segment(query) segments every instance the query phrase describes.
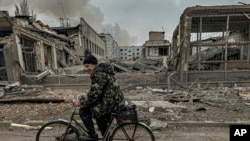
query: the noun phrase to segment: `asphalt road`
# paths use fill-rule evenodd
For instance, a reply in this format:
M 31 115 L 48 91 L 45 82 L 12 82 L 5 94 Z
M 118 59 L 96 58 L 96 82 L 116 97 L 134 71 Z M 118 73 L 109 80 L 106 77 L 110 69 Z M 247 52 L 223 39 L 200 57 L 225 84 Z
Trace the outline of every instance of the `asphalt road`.
M 229 128 L 225 127 L 176 127 L 178 128 L 162 130 L 158 131 L 154 131 L 155 137 L 156 137 L 156 141 L 229 141 Z M 37 130 L 28 130 L 18 127 L 11 128 L 7 126 L 1 126 L 0 124 L 0 141 L 34 141 Z

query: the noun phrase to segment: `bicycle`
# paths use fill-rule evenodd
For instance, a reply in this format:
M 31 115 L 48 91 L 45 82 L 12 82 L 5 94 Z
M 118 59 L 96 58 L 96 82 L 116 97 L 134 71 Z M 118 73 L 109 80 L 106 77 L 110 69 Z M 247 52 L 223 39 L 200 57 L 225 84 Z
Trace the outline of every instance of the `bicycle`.
M 112 114 L 111 122 L 110 123 L 107 130 L 103 136 L 103 138 L 98 138 L 98 140 L 103 141 L 138 141 L 136 140 L 143 141 L 155 141 L 155 138 L 153 133 L 149 126 L 148 126 L 142 122 L 139 122 L 137 116 L 137 112 L 135 108 L 135 105 L 131 106 L 127 106 L 123 109 L 122 110 L 120 109 L 113 113 Z M 39 129 L 36 135 L 36 141 L 86 141 L 80 138 L 82 137 L 82 136 L 87 134 L 87 130 L 76 120 L 75 116 L 80 114 L 79 113 L 76 107 L 75 107 L 70 117 L 70 120 L 60 119 L 46 123 Z

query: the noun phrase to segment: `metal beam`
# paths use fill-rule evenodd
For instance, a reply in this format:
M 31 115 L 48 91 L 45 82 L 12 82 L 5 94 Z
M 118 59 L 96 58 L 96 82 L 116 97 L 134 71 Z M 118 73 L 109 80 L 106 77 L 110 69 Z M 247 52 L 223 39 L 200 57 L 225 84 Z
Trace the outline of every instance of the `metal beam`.
M 244 12 L 243 13 L 250 21 L 250 17 Z

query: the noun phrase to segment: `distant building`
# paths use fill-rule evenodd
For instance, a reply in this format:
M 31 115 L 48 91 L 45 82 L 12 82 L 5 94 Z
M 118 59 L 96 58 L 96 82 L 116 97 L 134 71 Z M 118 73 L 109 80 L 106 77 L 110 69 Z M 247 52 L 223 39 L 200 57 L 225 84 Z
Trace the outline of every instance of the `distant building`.
M 101 33 L 99 36 L 103 39 L 106 45 L 105 46 L 105 54 L 107 59 L 119 59 L 120 57 L 120 52 L 119 48 L 120 49 L 117 42 L 113 39 L 112 35 L 110 34 Z
M 149 40 L 145 42 L 143 46 L 142 53 L 143 58 L 150 59 L 157 59 L 165 57 L 170 58 L 171 50 L 171 45 L 169 41 L 164 39 L 164 32 L 155 32 L 151 31 L 150 33 L 149 31 Z
M 121 47 L 120 48 L 120 58 L 124 60 L 136 60 L 141 59 L 142 46 L 123 46 Z

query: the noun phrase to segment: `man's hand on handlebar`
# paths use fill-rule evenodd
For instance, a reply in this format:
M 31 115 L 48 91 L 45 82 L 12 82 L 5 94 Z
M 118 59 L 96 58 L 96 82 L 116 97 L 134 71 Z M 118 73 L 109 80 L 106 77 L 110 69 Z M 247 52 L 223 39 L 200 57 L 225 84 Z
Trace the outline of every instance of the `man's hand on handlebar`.
M 73 100 L 73 106 L 75 107 L 79 107 L 81 105 L 81 101 L 86 99 L 84 98 L 86 97 L 79 95 L 78 95 L 76 99 L 77 100 Z
M 80 100 L 73 100 L 73 106 L 75 107 L 79 107 L 80 105 Z

